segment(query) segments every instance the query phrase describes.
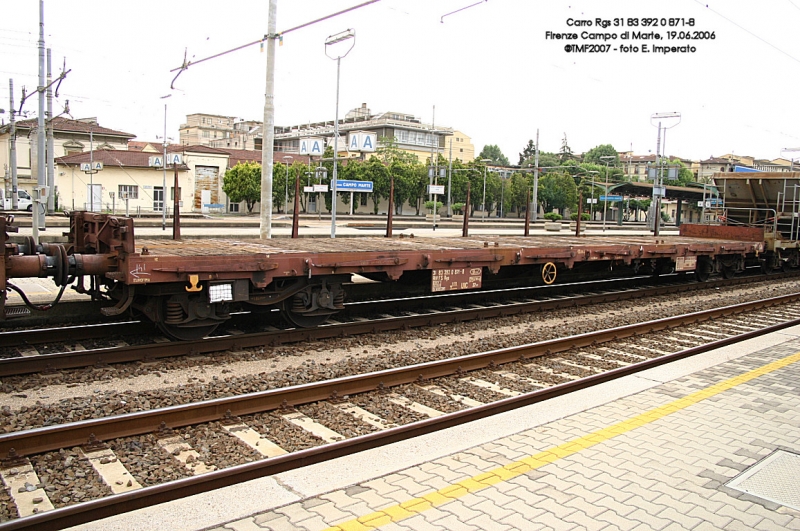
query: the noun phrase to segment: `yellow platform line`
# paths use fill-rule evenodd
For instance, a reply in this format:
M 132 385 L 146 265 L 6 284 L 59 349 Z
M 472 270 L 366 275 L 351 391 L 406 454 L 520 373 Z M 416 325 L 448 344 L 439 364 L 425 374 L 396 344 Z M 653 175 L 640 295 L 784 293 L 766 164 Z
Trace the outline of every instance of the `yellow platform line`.
M 661 406 L 564 443 L 560 445 L 461 481 L 447 487 L 328 528 L 323 531 L 369 531 L 390 523 L 396 523 L 433 508 L 443 505 L 470 493 L 474 493 L 496 484 L 506 481 L 564 458 L 665 417 L 742 384 L 800 361 L 800 352 L 794 354 L 718 383 Z

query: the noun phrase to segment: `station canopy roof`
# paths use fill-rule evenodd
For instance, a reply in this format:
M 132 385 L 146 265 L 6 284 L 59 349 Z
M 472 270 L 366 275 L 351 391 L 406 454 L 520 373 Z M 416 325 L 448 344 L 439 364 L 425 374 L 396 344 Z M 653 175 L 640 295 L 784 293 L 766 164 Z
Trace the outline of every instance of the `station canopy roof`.
M 618 195 L 648 198 L 651 198 L 653 194 L 653 183 L 647 182 L 624 182 L 609 187 L 609 195 Z M 666 184 L 666 199 L 678 199 L 688 201 L 701 201 L 704 199 L 704 188 L 702 184 L 698 184 L 694 186 L 675 186 Z M 706 190 L 705 197 L 715 196 L 719 195 L 717 187 L 712 185 L 705 185 Z M 603 183 L 597 183 L 598 186 Z

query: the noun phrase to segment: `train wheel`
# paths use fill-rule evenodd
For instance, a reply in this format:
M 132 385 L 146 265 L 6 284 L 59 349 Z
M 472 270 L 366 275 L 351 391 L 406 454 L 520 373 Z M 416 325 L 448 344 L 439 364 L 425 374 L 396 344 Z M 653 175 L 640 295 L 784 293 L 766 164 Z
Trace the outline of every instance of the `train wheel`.
M 732 266 L 727 266 L 723 265 L 721 271 L 722 277 L 725 279 L 729 279 L 734 277 L 735 275 L 735 268 Z
M 167 336 L 173 339 L 181 341 L 188 341 L 199 340 L 211 334 L 219 325 L 219 323 L 207 324 L 199 326 L 181 326 L 163 323 L 157 323 L 158 328 Z
M 543 264 L 541 273 L 543 282 L 547 285 L 550 285 L 554 283 L 557 277 L 557 269 L 556 265 L 552 262 L 548 262 Z
M 706 257 L 698 257 L 695 272 L 695 277 L 697 281 L 701 282 L 705 282 L 708 280 L 713 269 L 712 261 Z
M 293 310 L 291 298 L 283 302 L 284 303 L 281 309 L 281 316 L 290 324 L 299 328 L 311 328 L 319 326 L 328 321 L 332 313 L 303 313 Z

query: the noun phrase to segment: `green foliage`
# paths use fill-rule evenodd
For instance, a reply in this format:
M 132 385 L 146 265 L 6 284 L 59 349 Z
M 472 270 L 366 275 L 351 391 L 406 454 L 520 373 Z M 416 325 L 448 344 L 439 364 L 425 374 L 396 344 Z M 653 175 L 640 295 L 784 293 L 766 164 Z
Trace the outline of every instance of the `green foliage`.
M 566 133 L 564 133 L 564 138 L 563 136 L 561 148 L 558 154 L 558 159 L 560 163 L 566 162 L 575 158 L 572 150 L 568 144 L 567 139 Z
M 558 221 L 562 219 L 561 215 L 555 212 L 548 212 L 543 215 L 544 219 L 551 221 Z
M 555 209 L 561 210 L 566 209 L 574 209 L 577 204 L 577 187 L 572 177 L 568 173 L 560 172 L 555 173 L 548 173 L 539 178 L 538 200 L 543 204 L 545 212 Z
M 523 213 L 528 207 L 529 193 L 532 189 L 532 174 L 528 173 L 513 173 L 510 179 L 510 183 L 507 187 L 506 194 L 506 200 L 512 210 L 516 210 L 518 218 L 521 217 Z
M 452 207 L 452 211 L 456 214 L 462 214 L 466 205 L 466 204 L 462 202 L 457 202 L 459 203 L 453 203 L 451 209 Z
M 521 153 L 519 153 L 519 160 L 518 164 L 522 167 L 523 163 L 529 159 L 533 160 L 535 157 L 536 146 L 531 138 Z
M 581 213 L 581 220 L 584 221 L 589 221 L 590 219 L 590 214 L 586 213 Z M 579 213 L 575 212 L 570 215 L 570 219 L 575 222 L 578 218 L 578 214 Z
M 690 169 L 686 167 L 684 163 L 677 159 L 673 159 L 668 162 L 669 165 L 678 166 L 680 167 L 678 175 L 678 180 L 676 184 L 673 180 L 674 185 L 675 184 L 682 186 L 695 181 L 694 174 Z
M 424 206 L 425 210 L 429 210 L 433 209 L 434 205 L 434 201 L 430 200 L 429 201 L 425 201 Z M 443 205 L 444 204 L 440 201 L 436 201 L 436 206 L 437 212 Z
M 242 162 L 227 171 L 223 178 L 223 191 L 228 197 L 231 202 L 236 203 L 246 201 L 248 212 L 252 212 L 252 209 L 255 203 L 260 200 L 261 188 L 261 165 L 254 162 Z
M 584 155 L 583 162 L 591 164 L 595 164 L 605 166 L 607 161 L 609 166 L 613 167 L 619 164 L 619 158 L 617 150 L 610 144 L 605 144 L 603 145 L 599 145 L 591 149 Z M 615 157 L 612 159 L 601 159 L 605 156 Z
M 509 162 L 506 156 L 505 156 L 497 145 L 485 145 L 480 153 L 477 158 L 480 159 L 491 159 L 493 163 L 497 165 L 508 166 Z
M 413 154 L 398 148 L 394 137 L 386 136 L 379 137 L 378 146 L 376 153 L 377 157 L 385 164 L 390 165 L 395 162 L 410 164 L 419 162 L 417 156 Z

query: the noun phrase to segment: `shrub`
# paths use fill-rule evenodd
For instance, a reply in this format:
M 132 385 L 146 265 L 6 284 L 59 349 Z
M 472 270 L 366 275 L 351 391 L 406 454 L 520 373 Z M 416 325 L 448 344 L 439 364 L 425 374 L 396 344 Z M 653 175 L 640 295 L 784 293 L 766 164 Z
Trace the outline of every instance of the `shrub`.
M 586 213 L 582 213 L 581 216 L 581 220 L 584 221 L 589 221 L 590 219 L 590 214 Z M 578 216 L 578 214 L 576 213 L 572 213 L 570 217 L 571 221 L 576 221 Z
M 544 214 L 544 219 L 551 221 L 557 221 L 562 219 L 561 215 L 555 212 L 549 212 Z
M 430 210 L 434 208 L 434 202 L 432 201 L 426 201 L 424 204 L 424 208 L 428 210 Z M 436 201 L 436 210 L 440 209 L 443 205 L 443 203 L 439 201 Z
M 455 203 L 452 205 L 452 209 L 455 214 L 462 214 L 466 205 L 464 204 L 466 203 Z

